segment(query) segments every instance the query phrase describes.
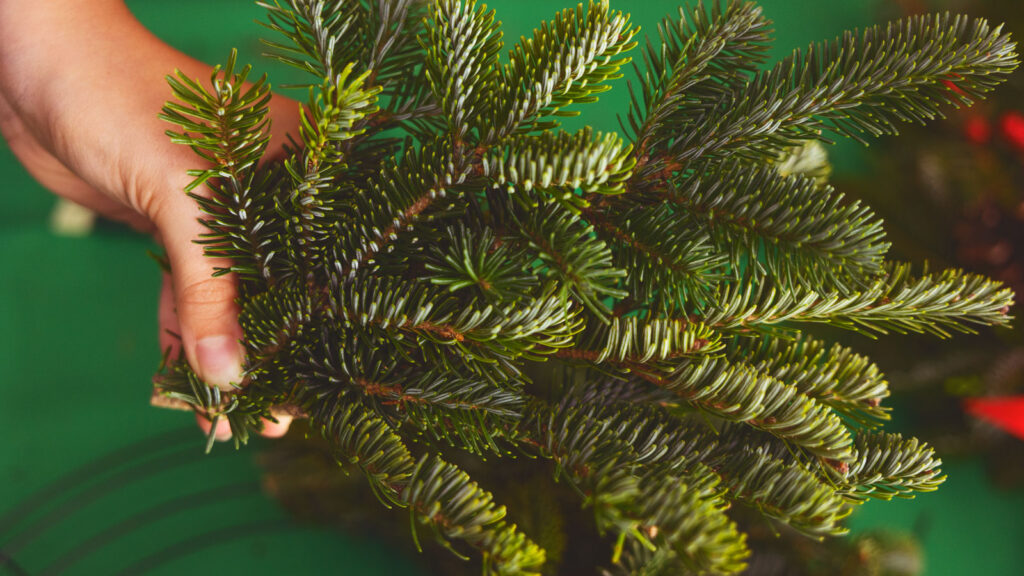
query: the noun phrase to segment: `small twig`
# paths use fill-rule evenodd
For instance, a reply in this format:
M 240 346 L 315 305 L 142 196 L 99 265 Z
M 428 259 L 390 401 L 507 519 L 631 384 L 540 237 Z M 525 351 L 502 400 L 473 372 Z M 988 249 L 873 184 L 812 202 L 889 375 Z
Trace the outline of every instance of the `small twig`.
M 174 410 L 185 411 L 195 411 L 194 407 L 185 401 L 167 396 L 154 389 L 150 400 L 150 404 L 155 407 Z M 308 415 L 300 407 L 289 404 L 283 404 L 270 407 L 270 414 L 275 417 L 288 416 L 294 418 L 308 418 Z

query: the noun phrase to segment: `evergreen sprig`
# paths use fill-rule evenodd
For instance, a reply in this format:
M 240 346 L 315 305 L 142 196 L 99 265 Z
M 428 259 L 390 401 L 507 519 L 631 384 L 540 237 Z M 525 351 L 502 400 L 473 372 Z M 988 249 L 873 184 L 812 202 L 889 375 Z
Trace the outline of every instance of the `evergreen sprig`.
M 884 233 L 880 220 L 858 202 L 847 202 L 830 187 L 819 187 L 814 180 L 800 176 L 782 176 L 772 164 L 754 168 L 745 165 L 727 166 L 724 170 L 710 170 L 672 186 L 665 197 L 696 220 L 689 227 L 709 231 L 718 253 L 730 254 L 733 270 L 747 269 L 777 279 L 784 286 L 803 286 L 813 289 L 832 288 L 845 292 L 864 287 L 865 279 L 878 275 L 889 244 L 883 241 Z
M 530 38 L 522 38 L 509 52 L 509 63 L 501 69 L 501 83 L 491 96 L 496 100 L 492 128 L 481 127 L 481 135 L 489 139 L 506 136 L 513 131 L 545 130 L 558 126 L 549 116 L 577 116 L 580 111 L 566 108 L 571 105 L 594 102 L 599 94 L 611 88 L 605 81 L 620 77 L 619 69 L 630 61 L 623 53 L 636 46 L 632 39 L 639 29 L 630 25 L 628 15 L 610 9 L 608 2 L 591 2 L 586 7 L 581 3 L 574 9 L 561 10 L 552 21 L 543 23 Z
M 173 142 L 189 145 L 210 167 L 188 171 L 194 179 L 185 190 L 190 192 L 205 183 L 215 191 L 209 196 L 191 194 L 210 218 L 205 222 L 209 230 L 200 241 L 208 255 L 232 258 L 233 264 L 230 268 L 217 270 L 218 275 L 235 271 L 244 277 L 266 279 L 271 276 L 269 260 L 274 256 L 269 245 L 274 237 L 273 230 L 264 228 L 259 215 L 266 213 L 268 208 L 266 196 L 258 191 L 268 188 L 274 180 L 257 174 L 256 164 L 265 152 L 269 140 L 267 115 L 270 89 L 265 76 L 246 86 L 251 67 L 246 65 L 236 74 L 236 53 L 233 49 L 224 67 L 215 67 L 208 88 L 178 71 L 167 79 L 178 102 L 168 102 L 160 117 L 180 127 L 183 132 L 166 131 Z
M 930 120 L 942 115 L 942 106 L 969 104 L 995 86 L 994 74 L 1005 74 L 1016 65 L 1015 45 L 1000 31 L 983 20 L 946 14 L 911 17 L 901 21 L 867 28 L 860 35 L 850 32 L 831 42 L 811 45 L 806 51 L 798 50 L 771 69 L 761 73 L 719 102 L 693 125 L 694 129 L 669 148 L 675 161 L 686 163 L 702 158 L 739 154 L 752 157 L 770 153 L 828 131 L 864 141 L 864 137 L 898 133 L 898 123 Z M 955 82 L 961 93 L 943 84 L 946 80 Z
M 269 89 L 264 78 L 247 84 L 248 67 L 236 73 L 234 54 L 207 85 L 180 75 L 168 78 L 178 102 L 167 103 L 162 116 L 182 129 L 171 138 L 196 150 L 204 167 L 191 172 L 209 232 L 201 240 L 209 255 L 230 259 L 239 279 L 246 360 L 244 381 L 231 393 L 205 385 L 181 358 L 165 367 L 155 381 L 163 395 L 230 424 L 238 443 L 282 409 L 307 417 L 333 448 L 337 461 L 359 467 L 385 506 L 402 508 L 456 554 L 476 553 L 486 574 L 554 573 L 541 548 L 506 518 L 504 509 L 459 466 L 466 452 L 500 468 L 523 454 L 550 463 L 552 474 L 572 487 L 612 545 L 604 558 L 610 574 L 739 573 L 750 554 L 733 503 L 815 538 L 840 534 L 851 507 L 867 498 L 908 497 L 941 484 L 940 462 L 925 444 L 877 430 L 888 417 L 886 379 L 868 358 L 804 332 L 819 323 L 879 335 L 891 331 L 947 335 L 1008 323 L 1013 294 L 995 281 L 957 270 L 914 274 L 910 265 L 889 262 L 882 224 L 867 207 L 846 198 L 823 182 L 829 171 L 811 144 L 833 133 L 857 137 L 894 133 L 902 121 L 924 121 L 981 96 L 1016 66 L 1015 44 L 983 20 L 949 15 L 913 18 L 812 46 L 764 70 L 771 25 L 754 4 L 734 0 L 699 3 L 666 20 L 642 50 L 622 135 L 559 131 L 557 118 L 582 113 L 618 76 L 636 42 L 628 17 L 598 0 L 565 10 L 503 54 L 502 32 L 496 13 L 473 0 L 289 0 L 265 4 L 273 57 L 310 74 L 296 151 L 266 164 Z
M 645 69 L 635 68 L 639 81 L 639 98 L 634 94 L 628 117 L 628 123 L 642 157 L 656 154 L 675 138 L 670 132 L 693 120 L 685 117 L 705 112 L 701 105 L 713 102 L 742 85 L 763 63 L 770 44 L 770 23 L 756 4 L 733 2 L 725 3 L 713 2 L 709 11 L 700 2 L 692 8 L 680 8 L 678 18 L 667 18 L 658 25 L 659 43 L 648 42 L 642 53 Z
M 883 374 L 867 357 L 857 354 L 847 347 L 837 344 L 828 347 L 826 343 L 811 336 L 803 335 L 794 341 L 766 336 L 759 341 L 734 340 L 728 354 L 732 359 L 743 361 L 779 380 L 789 382 L 805 394 L 826 404 L 840 416 L 871 428 L 889 419 L 888 409 L 880 405 L 889 394 L 888 384 Z

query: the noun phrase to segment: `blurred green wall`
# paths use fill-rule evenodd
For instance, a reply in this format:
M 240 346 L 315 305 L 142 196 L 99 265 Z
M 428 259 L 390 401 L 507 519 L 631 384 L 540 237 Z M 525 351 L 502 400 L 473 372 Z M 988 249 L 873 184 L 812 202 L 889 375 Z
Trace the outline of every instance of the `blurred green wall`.
M 109 225 L 82 239 L 55 237 L 46 225 L 54 200 L 23 171 L 4 144 L 0 146 L 0 414 L 0 542 L 31 575 L 68 565 L 68 574 L 104 574 L 130 568 L 138 573 L 177 574 L 198 569 L 208 573 L 296 574 L 300 573 L 413 574 L 413 559 L 397 557 L 382 543 L 289 524 L 282 510 L 260 495 L 252 448 L 237 453 L 221 445 L 211 457 L 201 456 L 202 440 L 188 415 L 149 408 L 150 378 L 159 361 L 155 315 L 159 274 L 145 253 L 150 241 Z M 975 462 L 949 465 L 950 481 L 938 494 L 889 505 L 869 504 L 853 524 L 858 529 L 885 524 L 909 528 L 924 514 L 932 525 L 925 541 L 932 576 L 970 574 L 1007 575 L 1024 573 L 1024 495 L 993 495 Z M 222 60 L 233 46 L 277 85 L 295 76 L 259 58 L 260 10 L 247 0 L 183 0 L 173 3 L 137 0 L 128 3 L 144 23 L 172 44 L 212 64 Z M 778 41 L 774 56 L 872 20 L 867 1 L 764 0 L 761 4 L 776 23 Z M 571 3 L 536 0 L 499 0 L 490 4 L 497 9 L 509 41 L 529 32 L 538 20 Z M 602 130 L 617 130 L 616 114 L 625 111 L 625 85 L 620 79 L 614 92 L 587 110 L 587 121 Z M 613 1 L 649 33 L 677 3 L 663 0 Z M 839 169 L 857 167 L 858 148 L 843 145 L 835 154 Z M 43 486 L 62 479 L 64 483 L 37 500 L 29 498 Z M 117 468 L 97 459 L 119 449 Z M 118 111 L 106 110 L 114 122 Z

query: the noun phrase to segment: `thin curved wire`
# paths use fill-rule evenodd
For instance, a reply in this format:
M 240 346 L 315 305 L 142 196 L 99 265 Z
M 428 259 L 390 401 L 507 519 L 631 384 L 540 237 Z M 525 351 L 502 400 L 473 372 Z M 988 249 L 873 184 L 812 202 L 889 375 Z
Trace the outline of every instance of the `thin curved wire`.
M 246 497 L 260 493 L 260 483 L 248 481 L 218 487 L 200 492 L 186 494 L 158 504 L 135 514 L 114 525 L 92 536 L 62 555 L 49 565 L 37 572 L 37 576 L 49 576 L 61 573 L 88 556 L 119 538 L 149 524 L 210 504 L 218 503 L 233 499 Z
M 144 439 L 111 452 L 68 472 L 47 486 L 40 489 L 0 516 L 0 536 L 11 529 L 29 513 L 47 504 L 52 503 L 55 497 L 81 486 L 82 479 L 107 472 L 128 462 L 139 458 L 154 455 L 154 448 L 169 448 L 187 443 L 194 444 L 195 434 L 194 428 L 179 428 L 169 432 Z
M 74 496 L 74 499 L 56 508 L 31 522 L 24 528 L 22 534 L 1 545 L 0 549 L 9 555 L 15 555 L 29 543 L 65 518 L 99 498 L 112 491 L 142 480 L 165 470 L 191 464 L 207 457 L 202 450 L 191 445 L 166 456 L 145 462 L 140 465 L 118 471 L 100 483 L 91 486 L 75 496 L 73 491 L 62 495 L 66 501 L 68 496 Z
M 171 545 L 136 562 L 117 573 L 117 576 L 132 576 L 146 573 L 166 563 L 195 553 L 203 549 L 227 542 L 245 537 L 249 537 L 261 532 L 276 532 L 294 528 L 294 524 L 287 520 L 276 520 L 245 523 L 209 531 Z

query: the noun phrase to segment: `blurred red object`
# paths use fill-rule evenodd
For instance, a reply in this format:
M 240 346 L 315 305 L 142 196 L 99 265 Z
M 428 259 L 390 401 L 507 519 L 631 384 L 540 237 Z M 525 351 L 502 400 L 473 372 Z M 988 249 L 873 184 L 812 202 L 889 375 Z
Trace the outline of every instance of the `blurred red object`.
M 1024 150 L 1024 115 L 1017 111 L 1012 111 L 1007 113 L 1001 118 L 1000 125 L 1003 136 L 1010 144 L 1019 149 Z
M 964 125 L 964 133 L 968 140 L 977 144 L 985 144 L 989 142 L 992 130 L 988 119 L 977 115 L 973 115 L 967 119 Z
M 986 397 L 968 398 L 964 400 L 965 409 L 967 413 L 984 420 L 1017 437 L 1024 440 L 1024 396 L 1010 396 L 1006 397 Z

